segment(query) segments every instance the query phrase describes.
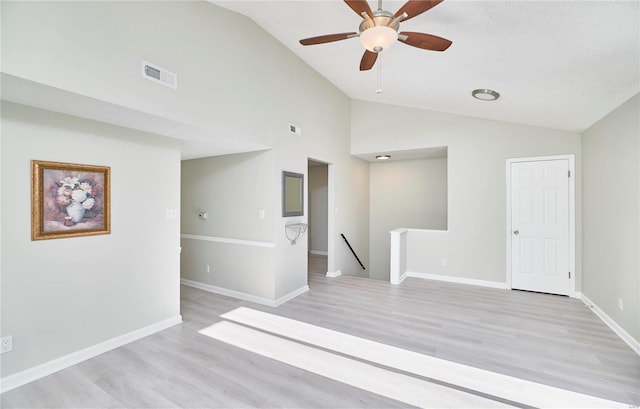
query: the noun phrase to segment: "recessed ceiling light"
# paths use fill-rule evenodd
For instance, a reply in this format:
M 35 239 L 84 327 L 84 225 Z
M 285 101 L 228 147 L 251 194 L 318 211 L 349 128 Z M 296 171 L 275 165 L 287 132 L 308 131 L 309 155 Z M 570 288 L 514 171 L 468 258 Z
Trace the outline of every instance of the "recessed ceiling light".
M 477 99 L 485 101 L 493 101 L 497 100 L 500 96 L 501 95 L 497 92 L 490 89 L 477 89 L 472 91 L 472 96 Z
M 387 160 L 391 158 L 391 156 L 389 155 L 376 155 L 376 159 L 381 160 Z

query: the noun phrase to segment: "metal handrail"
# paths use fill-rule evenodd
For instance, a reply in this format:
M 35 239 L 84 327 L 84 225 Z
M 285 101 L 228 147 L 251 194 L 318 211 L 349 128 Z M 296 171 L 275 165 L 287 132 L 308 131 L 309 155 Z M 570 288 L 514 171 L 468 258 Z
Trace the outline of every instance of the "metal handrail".
M 341 236 L 344 240 L 354 256 L 360 265 L 363 270 L 366 270 L 365 266 L 363 264 L 353 249 L 349 242 L 344 235 L 345 234 L 341 234 Z

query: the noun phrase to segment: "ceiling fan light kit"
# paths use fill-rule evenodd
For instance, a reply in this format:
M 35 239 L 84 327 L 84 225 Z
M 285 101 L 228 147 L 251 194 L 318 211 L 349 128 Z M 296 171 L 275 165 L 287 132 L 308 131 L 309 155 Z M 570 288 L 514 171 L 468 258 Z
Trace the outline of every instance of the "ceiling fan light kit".
M 438 4 L 444 0 L 408 0 L 395 14 L 382 9 L 382 0 L 378 1 L 378 10 L 373 12 L 366 0 L 343 0 L 351 9 L 363 19 L 359 26 L 359 33 L 351 32 L 319 36 L 299 40 L 302 45 L 309 45 L 322 44 L 356 37 L 360 37 L 360 41 L 365 50 L 360 65 L 360 71 L 370 70 L 376 62 L 379 53 L 389 48 L 398 41 L 417 48 L 434 51 L 444 51 L 453 43 L 449 40 L 429 34 L 413 32 L 399 32 L 400 23 L 422 14 Z
M 362 46 L 369 51 L 378 53 L 388 49 L 398 40 L 399 21 L 406 17 L 406 13 L 396 19 L 393 14 L 385 10 L 379 9 L 373 13 L 373 19 L 365 12 L 361 12 L 364 18 L 359 27 L 359 36 Z
M 361 43 L 364 48 L 372 52 L 378 53 L 388 49 L 397 41 L 398 37 L 397 31 L 390 27 L 386 26 L 376 26 L 369 28 L 362 32 L 359 37 Z

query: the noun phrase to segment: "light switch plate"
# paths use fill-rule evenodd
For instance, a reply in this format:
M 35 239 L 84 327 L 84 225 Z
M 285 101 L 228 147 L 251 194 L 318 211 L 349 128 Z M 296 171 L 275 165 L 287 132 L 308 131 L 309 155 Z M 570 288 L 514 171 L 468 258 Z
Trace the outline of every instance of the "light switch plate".
M 1 354 L 12 351 L 12 337 L 10 334 L 9 336 L 3 337 L 0 340 L 0 354 Z
M 167 208 L 166 211 L 166 219 L 170 220 L 174 220 L 177 219 L 177 209 L 173 209 Z

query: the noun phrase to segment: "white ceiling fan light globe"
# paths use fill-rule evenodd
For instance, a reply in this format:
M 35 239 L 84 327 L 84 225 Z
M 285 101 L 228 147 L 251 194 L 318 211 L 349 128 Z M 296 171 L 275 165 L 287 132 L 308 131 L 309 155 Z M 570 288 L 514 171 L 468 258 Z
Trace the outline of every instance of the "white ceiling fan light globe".
M 388 49 L 398 40 L 398 34 L 396 30 L 387 26 L 374 26 L 363 31 L 359 37 L 361 43 L 363 47 L 372 52 L 380 52 Z

